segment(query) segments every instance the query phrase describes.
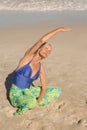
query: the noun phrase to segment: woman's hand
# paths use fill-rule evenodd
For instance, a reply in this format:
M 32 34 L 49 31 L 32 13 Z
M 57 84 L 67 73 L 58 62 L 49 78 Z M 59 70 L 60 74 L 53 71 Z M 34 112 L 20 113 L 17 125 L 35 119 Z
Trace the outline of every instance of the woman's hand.
M 60 27 L 59 30 L 61 32 L 71 31 L 72 29 L 68 27 Z

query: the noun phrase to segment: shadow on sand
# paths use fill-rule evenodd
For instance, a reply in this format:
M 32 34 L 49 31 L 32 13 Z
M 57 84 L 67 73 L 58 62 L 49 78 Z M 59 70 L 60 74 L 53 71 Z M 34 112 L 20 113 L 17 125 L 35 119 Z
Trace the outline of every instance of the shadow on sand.
M 9 95 L 10 88 L 13 82 L 14 72 L 14 71 L 11 73 L 7 75 L 9 76 L 7 76 L 5 81 L 6 93 L 7 98 L 10 102 Z

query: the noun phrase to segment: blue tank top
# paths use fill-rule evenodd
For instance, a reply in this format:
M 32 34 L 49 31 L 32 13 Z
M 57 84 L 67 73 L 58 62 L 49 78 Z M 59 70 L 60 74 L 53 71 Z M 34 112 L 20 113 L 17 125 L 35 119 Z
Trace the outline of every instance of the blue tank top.
M 30 62 L 26 64 L 22 67 L 18 69 L 18 70 L 14 72 L 14 79 L 13 83 L 18 87 L 22 89 L 29 88 L 30 88 L 30 86 L 34 80 L 35 80 L 39 77 L 40 73 L 41 63 L 39 69 L 33 77 L 31 77 L 32 73 L 32 69 L 30 65 L 31 61 Z

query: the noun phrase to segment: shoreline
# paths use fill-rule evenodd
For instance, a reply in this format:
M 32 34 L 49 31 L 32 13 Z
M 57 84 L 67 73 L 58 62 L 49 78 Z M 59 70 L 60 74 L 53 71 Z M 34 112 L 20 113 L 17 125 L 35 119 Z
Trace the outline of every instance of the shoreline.
M 87 11 L 56 11 L 40 12 L 25 12 L 21 11 L 23 12 L 17 11 L 0 11 L 0 17 L 3 19 L 0 19 L 0 28 L 4 28 L 17 27 L 33 27 L 42 25 L 43 26 L 48 24 L 49 22 L 49 26 L 60 25 L 58 26 L 62 25 L 64 26 L 66 25 L 73 26 L 84 25 L 82 24 L 86 25 L 87 23 Z

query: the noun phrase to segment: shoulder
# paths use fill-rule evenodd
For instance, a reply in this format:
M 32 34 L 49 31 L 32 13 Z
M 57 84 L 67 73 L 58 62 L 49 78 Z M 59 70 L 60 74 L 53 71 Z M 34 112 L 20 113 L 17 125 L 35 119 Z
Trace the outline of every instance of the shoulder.
M 31 61 L 34 55 L 35 54 L 33 54 L 29 56 L 25 56 L 20 60 L 18 65 L 16 69 L 18 69 L 25 65 L 26 64 Z

